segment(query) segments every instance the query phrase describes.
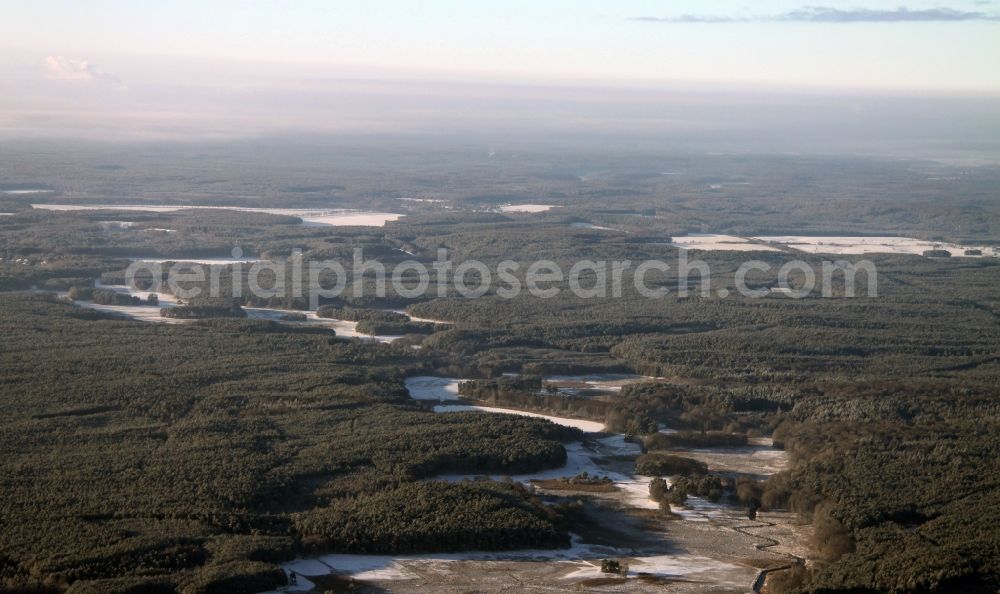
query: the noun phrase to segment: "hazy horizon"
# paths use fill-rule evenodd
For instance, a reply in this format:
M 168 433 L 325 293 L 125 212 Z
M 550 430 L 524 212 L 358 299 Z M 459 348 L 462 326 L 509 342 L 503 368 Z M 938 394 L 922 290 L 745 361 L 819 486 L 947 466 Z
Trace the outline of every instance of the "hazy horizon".
M 127 3 L 104 0 L 85 6 L 62 2 L 7 7 L 0 31 L 6 49 L 0 56 L 0 136 L 5 139 L 66 138 L 108 141 L 252 139 L 291 134 L 356 134 L 456 137 L 475 142 L 574 142 L 593 137 L 625 144 L 643 142 L 685 150 L 877 154 L 905 157 L 997 159 L 1000 131 L 1000 74 L 992 65 L 1000 51 L 1000 18 L 994 3 L 977 0 L 948 6 L 919 1 L 903 6 L 880 0 L 844 9 L 781 0 L 748 6 L 732 1 L 659 3 L 632 0 L 611 6 L 592 2 L 507 5 L 503 8 L 431 1 L 415 7 L 391 3 L 222 3 L 208 8 L 185 2 L 139 9 Z

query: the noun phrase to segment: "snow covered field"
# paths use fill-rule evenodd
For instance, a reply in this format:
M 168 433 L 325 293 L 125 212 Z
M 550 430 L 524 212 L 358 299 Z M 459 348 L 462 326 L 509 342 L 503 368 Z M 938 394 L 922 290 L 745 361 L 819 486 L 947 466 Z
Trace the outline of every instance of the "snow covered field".
M 396 213 L 388 213 L 342 209 L 306 209 L 260 208 L 221 206 L 186 206 L 164 205 L 87 205 L 65 204 L 32 204 L 32 208 L 46 210 L 60 211 L 105 210 L 149 212 L 159 212 L 164 213 L 192 209 L 217 209 L 297 217 L 301 219 L 304 226 L 383 226 L 387 222 L 397 220 L 404 215 Z
M 781 251 L 774 247 L 756 243 L 746 238 L 736 236 L 719 234 L 690 234 L 685 236 L 673 237 L 670 245 L 684 249 L 712 251 Z
M 553 205 L 535 204 L 507 204 L 499 207 L 500 212 L 509 213 L 535 213 L 544 212 L 557 207 Z
M 922 255 L 927 250 L 946 250 L 953 256 L 965 256 L 966 250 L 981 250 L 984 255 L 997 255 L 994 249 L 983 246 L 963 246 L 951 243 L 934 242 L 910 238 L 885 236 L 878 237 L 824 236 L 761 236 L 753 239 L 783 245 L 806 253 L 854 255 L 876 253 Z
M 140 298 L 144 303 L 137 305 L 107 305 L 97 304 L 90 301 L 73 301 L 77 306 L 113 314 L 135 320 L 154 323 L 174 324 L 187 322 L 188 320 L 164 317 L 160 314 L 160 309 L 177 306 L 177 302 L 172 294 L 137 290 L 123 285 L 104 285 L 98 280 L 94 284 L 95 289 L 106 289 Z M 149 306 L 145 301 L 150 294 L 157 294 L 158 304 Z M 68 298 L 68 294 L 62 293 L 61 296 Z
M 983 256 L 996 256 L 1000 254 L 995 248 L 923 240 L 911 238 L 886 236 L 876 237 L 854 236 L 758 236 L 748 238 L 730 235 L 716 234 L 690 234 L 685 236 L 675 237 L 670 245 L 685 249 L 694 249 L 710 251 L 781 251 L 781 248 L 789 248 L 810 254 L 858 255 L 879 253 L 921 255 L 928 250 L 947 250 L 952 256 L 967 257 L 966 250 L 979 250 Z M 971 258 L 979 255 L 969 254 Z
M 285 570 L 297 574 L 297 585 L 279 590 L 284 592 L 309 591 L 314 585 L 307 579 L 334 573 L 359 580 L 388 582 L 419 579 L 426 574 L 439 575 L 466 570 L 469 561 L 488 562 L 502 562 L 507 561 L 533 563 L 545 562 L 556 564 L 561 581 L 572 582 L 608 576 L 601 573 L 601 560 L 610 557 L 621 559 L 627 563 L 631 573 L 644 573 L 651 576 L 717 583 L 721 581 L 730 585 L 746 585 L 746 568 L 701 556 L 685 554 L 634 556 L 634 552 L 606 546 L 585 544 L 575 535 L 569 549 L 534 549 L 506 552 L 476 551 L 419 555 L 363 555 L 333 554 L 305 559 L 300 558 L 282 565 Z
M 453 378 L 447 378 L 427 376 L 418 376 L 405 379 L 405 385 L 410 394 L 410 397 L 416 400 L 445 401 L 458 401 L 458 386 L 464 380 Z

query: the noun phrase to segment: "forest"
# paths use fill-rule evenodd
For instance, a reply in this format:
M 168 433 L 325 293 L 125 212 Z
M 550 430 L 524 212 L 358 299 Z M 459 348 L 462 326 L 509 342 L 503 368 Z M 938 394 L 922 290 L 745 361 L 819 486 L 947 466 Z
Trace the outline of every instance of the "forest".
M 290 552 L 336 539 L 345 521 L 356 527 L 388 519 L 378 510 L 412 499 L 413 489 L 429 489 L 414 481 L 445 472 L 522 472 L 561 465 L 567 455 L 559 442 L 576 437 L 575 431 L 535 419 L 506 417 L 496 420 L 475 414 L 435 415 L 410 403 L 400 380 L 425 366 L 407 348 L 338 341 L 327 333 L 289 331 L 279 323 L 217 319 L 182 326 L 134 323 L 81 310 L 44 295 L 0 294 L 5 405 L 2 420 L 3 539 L 0 545 L 0 571 L 7 591 L 120 591 L 118 584 L 165 584 L 184 592 L 220 592 L 272 587 L 285 578 L 274 566 L 263 572 L 260 563 L 278 560 Z M 362 540 L 350 545 L 350 550 L 375 552 L 422 543 L 447 551 L 459 547 L 502 548 L 533 545 L 540 537 L 558 547 L 568 541 L 561 519 L 532 502 L 532 495 L 506 486 L 461 487 L 410 510 L 413 531 L 389 542 Z M 463 506 L 476 510 L 451 529 L 439 523 Z
M 409 398 L 403 381 L 415 375 L 473 378 L 459 389 L 468 400 L 598 421 L 644 445 L 637 469 L 654 476 L 652 497 L 667 504 L 695 496 L 735 502 L 750 509 L 791 509 L 814 527 L 815 565 L 775 574 L 770 586 L 778 594 L 850 592 L 996 592 L 1000 587 L 1000 441 L 1000 259 L 870 254 L 878 270 L 878 296 L 715 298 L 719 289 L 729 289 L 745 253 L 697 252 L 711 267 L 710 294 L 645 299 L 627 283 L 621 297 L 502 298 L 494 289 L 477 299 L 349 292 L 323 301 L 318 316 L 358 322 L 359 333 L 409 336 L 391 344 L 340 338 L 327 329 L 296 325 L 309 303 L 288 294 L 263 299 L 231 288 L 247 284 L 246 269 L 223 268 L 221 302 L 190 302 L 166 311 L 186 324 L 135 322 L 73 305 L 71 300 L 134 306 L 133 298 L 95 285 L 120 285 L 133 258 L 231 257 L 234 246 L 252 258 L 350 259 L 354 247 L 387 265 L 413 259 L 430 265 L 439 249 L 494 266 L 502 260 L 663 259 L 678 257 L 668 238 L 688 232 L 893 234 L 1000 245 L 996 166 L 969 168 L 943 200 L 927 178 L 956 172 L 949 164 L 856 159 L 734 156 L 694 159 L 671 156 L 527 154 L 486 165 L 456 154 L 453 167 L 403 150 L 376 164 L 365 150 L 347 151 L 339 166 L 323 174 L 321 151 L 294 150 L 304 168 L 281 177 L 277 164 L 250 168 L 236 158 L 220 171 L 138 147 L 129 154 L 106 147 L 17 183 L 47 183 L 51 196 L 0 198 L 0 252 L 0 361 L 3 402 L 0 437 L 0 582 L 3 592 L 260 592 L 285 580 L 277 564 L 304 552 L 412 552 L 566 546 L 574 517 L 529 489 L 501 481 L 436 482 L 440 475 L 514 474 L 561 466 L 578 431 L 533 418 L 464 413 L 437 415 Z M 374 208 L 407 215 L 383 227 L 302 226 L 298 218 L 236 211 L 40 211 L 31 201 Z M 707 474 L 697 462 L 667 453 L 675 448 L 738 447 L 766 435 L 791 454 L 792 467 L 765 482 Z M 629 372 L 648 377 L 609 396 L 568 395 L 543 391 L 543 375 Z M 496 212 L 501 203 L 550 203 L 559 207 L 534 215 Z M 761 251 L 752 257 L 777 265 L 791 256 L 817 265 L 824 256 Z M 247 306 L 288 309 L 282 321 L 244 319 Z M 676 273 L 653 272 L 650 285 L 676 287 Z M 776 287 L 774 271 L 749 277 L 754 287 Z M 31 168 L 28 157 L 13 155 L 0 171 Z M 407 165 L 389 179 L 377 173 L 394 162 Z M 604 489 L 599 479 L 579 478 L 579 488 Z M 411 322 L 399 311 L 446 323 Z M 65 154 L 57 147 L 40 146 L 41 154 Z M 369 289 L 370 277 L 346 279 Z M 400 201 L 413 195 L 443 202 Z

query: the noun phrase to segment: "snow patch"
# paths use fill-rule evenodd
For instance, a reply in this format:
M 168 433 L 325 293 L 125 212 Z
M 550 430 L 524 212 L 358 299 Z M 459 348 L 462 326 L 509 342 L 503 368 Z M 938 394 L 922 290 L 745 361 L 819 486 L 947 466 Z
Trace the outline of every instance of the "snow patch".
M 548 211 L 557 207 L 553 205 L 537 204 L 507 204 L 499 207 L 499 212 L 510 213 L 538 213 Z
M 677 237 L 673 237 L 670 245 L 684 249 L 693 249 L 709 251 L 781 251 L 774 247 L 753 242 L 747 238 L 730 235 L 718 234 L 704 234 L 698 233 Z

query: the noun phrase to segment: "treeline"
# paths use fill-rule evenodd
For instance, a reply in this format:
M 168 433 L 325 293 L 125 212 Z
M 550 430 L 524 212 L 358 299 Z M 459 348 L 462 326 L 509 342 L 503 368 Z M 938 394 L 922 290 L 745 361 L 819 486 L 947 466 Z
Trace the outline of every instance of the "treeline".
M 569 537 L 556 510 L 544 504 L 526 488 L 515 482 L 466 481 L 459 483 L 435 482 L 413 482 L 388 491 L 334 501 L 328 506 L 295 516 L 295 526 L 306 550 L 354 553 L 449 552 L 473 549 L 484 550 L 503 550 L 521 548 L 557 548 L 570 546 Z
M 692 459 L 680 456 L 657 453 L 648 453 L 639 456 L 636 460 L 636 472 L 642 475 L 658 477 L 677 475 L 708 474 L 708 468 L 705 463 Z
M 326 305 L 320 307 L 317 311 L 317 317 L 336 319 L 359 322 L 364 321 L 390 323 L 405 323 L 409 321 L 409 317 L 404 314 L 392 311 L 365 309 L 338 306 L 334 305 Z
M 813 402 L 775 431 L 775 441 L 783 444 L 796 462 L 791 473 L 773 476 L 776 491 L 787 500 L 789 507 L 812 519 L 815 534 L 812 542 L 818 561 L 814 566 L 777 577 L 773 584 L 776 592 L 843 592 L 864 589 L 890 592 L 995 592 L 1000 585 L 1000 533 L 995 529 L 1000 519 L 1000 492 L 993 479 L 1000 470 L 995 453 L 1000 445 L 996 420 L 999 395 L 994 388 L 959 387 L 942 382 L 923 384 L 885 384 L 852 391 L 832 389 L 825 400 Z
M 159 305 L 159 297 L 154 293 L 149 293 L 145 299 L 138 296 L 134 296 L 124 292 L 120 292 L 108 289 L 97 289 L 85 286 L 72 286 L 68 292 L 68 297 L 73 300 L 90 301 L 96 304 L 106 305 L 125 306 L 147 305 L 154 306 Z
M 688 430 L 675 433 L 654 433 L 646 436 L 643 441 L 644 447 L 650 450 L 660 450 L 680 448 L 711 448 L 744 447 L 748 445 L 748 439 L 746 434 L 720 431 L 694 432 Z
M 236 302 L 226 299 L 207 299 L 203 300 L 193 300 L 189 303 L 161 309 L 159 314 L 163 317 L 179 319 L 233 318 L 247 318 L 247 312 Z

